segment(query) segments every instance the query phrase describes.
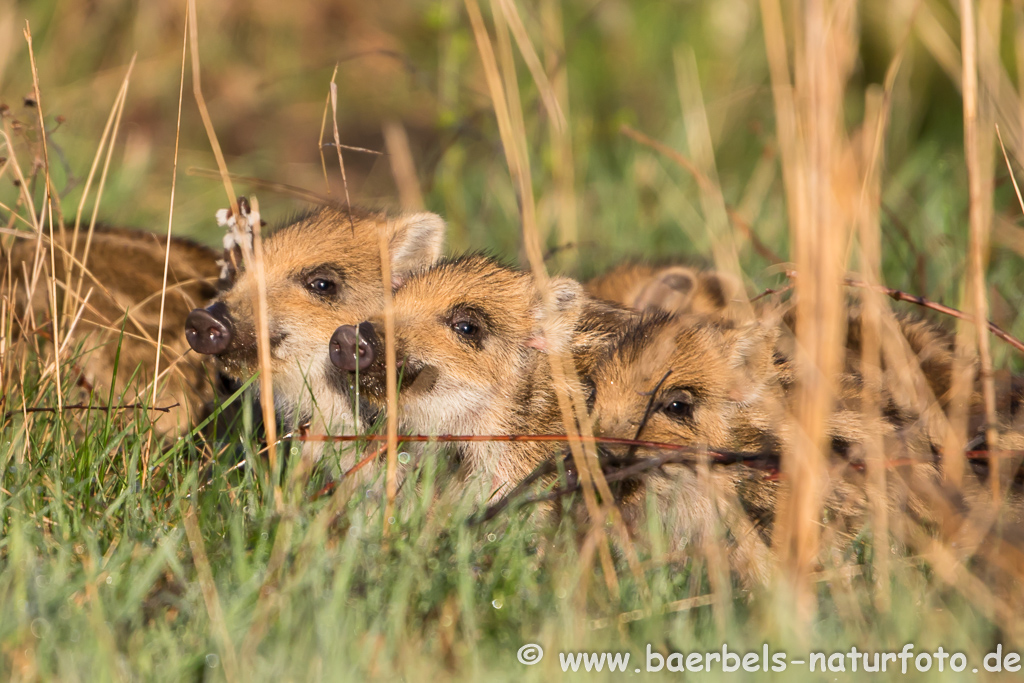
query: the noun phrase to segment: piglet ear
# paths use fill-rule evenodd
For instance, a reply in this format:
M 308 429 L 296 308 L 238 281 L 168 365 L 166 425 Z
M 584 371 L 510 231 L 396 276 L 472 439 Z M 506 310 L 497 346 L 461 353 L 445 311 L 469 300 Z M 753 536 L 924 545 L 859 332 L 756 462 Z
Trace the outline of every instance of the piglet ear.
M 445 221 L 438 214 L 423 212 L 402 215 L 389 224 L 389 249 L 391 257 L 391 273 L 393 286 L 398 287 L 413 273 L 433 265 L 441 256 L 446 229 Z
M 736 301 L 745 300 L 742 281 L 737 277 L 722 271 L 705 271 L 699 275 L 696 289 L 691 304 L 691 308 L 694 313 L 709 315 L 721 314 L 728 310 Z
M 723 331 L 723 340 L 730 366 L 734 371 L 731 376 L 741 378 L 730 387 L 731 396 L 737 403 L 748 404 L 755 402 L 761 398 L 778 383 L 780 369 L 777 363 L 776 353 L 779 337 L 779 327 L 769 321 L 760 320 Z
M 524 343 L 527 347 L 546 352 L 568 349 L 583 305 L 587 297 L 581 284 L 573 279 L 565 277 L 552 277 L 547 282 L 547 296 L 539 292 L 533 307 L 533 316 L 535 323 L 533 335 Z M 551 301 L 551 308 L 547 307 L 547 301 Z
M 657 309 L 672 314 L 680 314 L 689 312 L 691 303 L 697 284 L 697 275 L 692 269 L 681 266 L 669 266 L 659 271 L 639 292 L 632 303 L 632 308 L 641 311 Z

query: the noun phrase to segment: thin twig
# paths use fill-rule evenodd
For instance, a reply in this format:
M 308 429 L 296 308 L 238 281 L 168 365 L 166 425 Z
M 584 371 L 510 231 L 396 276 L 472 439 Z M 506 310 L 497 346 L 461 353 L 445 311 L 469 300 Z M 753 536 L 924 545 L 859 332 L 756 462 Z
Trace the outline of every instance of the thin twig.
M 975 317 L 952 307 L 932 301 L 926 298 L 882 285 L 872 285 L 853 278 L 845 278 L 844 284 L 851 287 L 871 289 L 885 294 L 897 301 L 913 303 L 922 307 L 942 313 L 958 319 L 973 323 L 976 321 Z M 992 321 L 988 321 L 988 328 L 990 332 L 1023 353 L 1024 353 L 1024 343 L 1018 339 L 1006 332 Z
M 79 404 L 64 405 L 60 407 L 28 407 L 17 410 L 5 412 L 2 419 L 5 421 L 14 415 L 20 415 L 24 413 L 59 413 L 70 410 L 82 410 L 86 411 L 95 410 L 106 412 L 128 410 L 140 408 L 168 413 L 173 409 L 179 407 L 180 403 L 176 403 L 163 407 L 149 406 L 144 403 L 137 403 L 118 406 Z
M 337 108 L 338 92 L 336 80 L 338 69 L 338 65 L 336 64 L 329 86 L 329 95 L 332 113 L 332 119 L 334 140 L 342 179 L 350 227 L 354 233 L 355 229 L 347 178 L 342 152 L 342 146 L 340 142 L 340 136 L 337 117 Z
M 707 458 L 713 466 L 741 464 L 751 469 L 764 472 L 768 481 L 777 481 L 786 478 L 779 466 L 780 455 L 772 453 L 735 453 L 706 451 L 701 448 L 675 445 L 671 448 L 677 452 L 651 457 L 604 458 L 601 463 L 605 480 L 610 483 L 622 481 L 649 471 L 661 469 L 665 465 L 674 464 L 692 466 Z M 531 485 L 544 476 L 555 472 L 557 466 L 550 459 L 538 467 L 511 492 L 469 520 L 471 525 L 483 523 L 492 519 L 514 502 Z M 579 490 L 582 486 L 578 480 L 570 480 L 563 486 L 558 486 L 544 494 L 523 498 L 518 507 L 552 501 Z M 991 461 L 1024 455 L 1024 451 L 1007 451 L 974 450 L 963 453 L 967 460 Z M 893 469 L 924 464 L 921 460 L 909 457 L 882 461 L 884 469 Z M 847 462 L 848 466 L 855 471 L 864 471 L 867 467 L 865 462 Z
M 767 296 L 775 294 L 781 294 L 790 291 L 794 286 L 792 284 L 779 288 L 780 289 L 766 288 L 764 291 L 750 299 L 750 303 L 753 303 Z

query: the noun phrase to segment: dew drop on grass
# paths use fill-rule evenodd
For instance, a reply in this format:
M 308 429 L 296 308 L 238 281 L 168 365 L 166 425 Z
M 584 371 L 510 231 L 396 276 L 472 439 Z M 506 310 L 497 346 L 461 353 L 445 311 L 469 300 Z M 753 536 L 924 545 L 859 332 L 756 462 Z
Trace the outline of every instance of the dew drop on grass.
M 49 632 L 50 626 L 48 621 L 42 618 L 36 618 L 31 623 L 30 628 L 33 635 L 38 639 L 44 638 Z
M 219 664 L 219 658 L 217 654 L 209 653 L 205 658 L 207 666 L 212 669 L 217 667 Z
M 402 464 L 408 464 L 411 459 L 410 453 L 403 451 L 398 453 L 397 457 L 398 461 Z
M 497 536 L 493 533 L 489 533 L 487 536 L 487 540 L 492 543 L 496 541 Z
M 493 599 L 491 605 L 496 609 L 501 609 L 503 606 L 503 599 L 500 597 Z

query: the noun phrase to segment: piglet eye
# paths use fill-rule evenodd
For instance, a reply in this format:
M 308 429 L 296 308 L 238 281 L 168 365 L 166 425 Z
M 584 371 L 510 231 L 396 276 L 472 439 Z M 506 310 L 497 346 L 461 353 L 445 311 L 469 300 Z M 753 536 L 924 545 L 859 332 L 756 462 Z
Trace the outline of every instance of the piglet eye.
M 688 390 L 674 390 L 665 399 L 662 404 L 662 411 L 673 420 L 680 421 L 688 421 L 692 419 L 694 408 L 694 394 Z
M 479 327 L 475 324 L 467 320 L 460 320 L 452 322 L 452 327 L 456 332 L 462 336 L 469 338 L 478 336 L 479 331 Z
M 315 294 L 323 296 L 329 296 L 334 294 L 337 288 L 335 283 L 331 280 L 323 278 L 316 278 L 307 283 L 307 288 Z

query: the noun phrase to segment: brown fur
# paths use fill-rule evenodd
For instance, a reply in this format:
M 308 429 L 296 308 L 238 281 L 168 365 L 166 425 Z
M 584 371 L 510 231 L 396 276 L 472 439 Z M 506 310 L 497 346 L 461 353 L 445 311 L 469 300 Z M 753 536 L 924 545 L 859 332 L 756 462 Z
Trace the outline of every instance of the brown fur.
M 598 435 L 707 447 L 716 450 L 779 455 L 793 438 L 787 413 L 794 387 L 791 337 L 780 327 L 764 321 L 738 326 L 714 324 L 701 317 L 647 316 L 628 331 L 609 358 L 593 372 L 595 425 Z M 837 450 L 831 464 L 826 499 L 830 532 L 845 546 L 859 531 L 866 519 L 866 488 L 863 471 L 850 465 L 864 463 L 868 435 L 881 435 L 888 460 L 908 459 L 922 464 L 891 469 L 888 478 L 887 504 L 893 512 L 907 512 L 919 519 L 936 519 L 936 505 L 972 509 L 980 487 L 972 477 L 962 496 L 943 491 L 932 454 L 934 435 L 917 402 L 900 394 L 896 359 L 888 357 L 877 393 L 884 409 L 878 421 L 868 425 L 860 407 L 862 380 L 859 374 L 859 317 L 852 311 L 849 328 L 847 370 L 837 379 L 838 400 L 826 427 Z M 763 578 L 769 555 L 734 502 L 738 500 L 755 519 L 770 520 L 775 506 L 776 484 L 740 465 L 716 466 L 701 478 L 698 469 L 672 464 L 646 478 L 646 484 L 677 543 L 705 539 L 723 522 L 733 536 L 732 560 L 745 576 Z M 945 399 L 952 359 L 949 335 L 940 328 L 909 318 L 899 320 L 899 329 L 910 349 L 917 353 L 934 394 Z M 642 486 L 623 499 L 624 515 L 636 525 L 644 517 L 646 496 Z M 1004 436 L 1003 445 L 1014 443 Z
M 699 269 L 679 264 L 657 265 L 643 262 L 627 261 L 607 272 L 588 281 L 585 286 L 587 292 L 594 297 L 617 303 L 639 311 L 655 312 L 660 311 L 675 315 L 695 314 L 721 320 L 736 320 L 748 318 L 750 309 L 743 294 L 743 284 L 736 278 L 721 272 Z
M 579 370 L 586 371 L 631 314 L 622 308 L 588 298 L 576 281 L 554 277 L 549 282 L 557 314 L 543 333 L 544 303 L 531 275 L 502 266 L 485 257 L 471 256 L 441 263 L 412 278 L 394 294 L 396 355 L 403 378 L 399 400 L 400 423 L 402 432 L 474 435 L 565 434 L 551 378 L 548 353 L 570 351 Z M 493 488 L 506 492 L 563 445 L 540 443 L 477 442 L 460 444 L 457 451 L 468 472 L 482 472 Z M 366 398 L 380 409 L 384 408 L 384 322 L 378 317 L 371 321 L 378 336 L 375 363 L 358 377 Z
M 774 330 L 754 325 L 738 329 L 711 324 L 702 318 L 656 315 L 646 316 L 628 329 L 610 356 L 593 372 L 595 435 L 706 447 L 715 450 L 756 454 L 776 451 L 778 425 L 782 423 L 782 390 L 773 356 Z M 633 530 L 644 526 L 648 488 L 658 504 L 658 512 L 674 544 L 702 543 L 718 537 L 718 525 L 724 520 L 735 539 L 732 561 L 749 577 L 766 578 L 769 554 L 754 526 L 735 504 L 741 492 L 754 512 L 769 513 L 774 507 L 774 485 L 762 483 L 763 475 L 739 464 L 707 469 L 681 465 L 668 465 L 643 479 L 646 485 L 626 490 L 621 505 L 624 517 Z
M 63 378 L 97 390 L 99 404 L 107 401 L 122 324 L 125 328 L 114 391 L 119 394 L 127 389 L 123 402 L 150 401 L 160 314 L 160 299 L 167 238 L 146 232 L 97 227 L 91 241 L 87 264 L 89 272 L 82 281 L 81 296 L 93 290 L 62 361 L 79 345 L 85 353 L 73 362 L 80 376 Z M 206 304 L 216 293 L 217 255 L 213 251 L 189 241 L 175 238 L 171 242 L 167 293 L 163 321 L 161 373 L 173 365 L 157 397 L 155 406 L 179 405 L 167 413 L 153 412 L 156 428 L 172 435 L 188 429 L 213 399 L 210 367 L 186 345 L 181 331 L 190 309 Z M 4 255 L 2 266 L 5 276 L 10 267 L 17 302 L 15 334 L 23 335 L 36 331 L 52 340 L 51 312 L 45 277 L 39 279 L 28 311 L 25 272 L 30 279 L 37 256 L 46 272 L 50 268 L 49 244 L 31 239 L 18 239 Z M 81 268 L 73 265 L 70 284 L 64 257 L 70 247 L 72 234 L 69 228 L 55 253 L 58 311 L 62 309 L 68 291 L 75 292 Z M 62 338 L 82 303 L 73 299 L 68 307 L 71 316 L 59 325 Z M 73 254 L 79 264 L 85 251 L 86 235 L 81 234 Z M 128 388 L 128 381 L 138 369 L 137 379 Z
M 386 239 L 391 257 L 392 286 L 440 258 L 445 229 L 444 221 L 435 214 L 425 213 L 391 216 L 384 213 L 346 211 L 325 206 L 264 238 L 263 245 L 274 393 L 278 416 L 293 425 L 310 419 L 313 433 L 352 433 L 356 427 L 347 390 L 331 383 L 336 375 L 328 360 L 328 340 L 338 325 L 361 322 L 381 310 L 384 296 L 379 241 L 382 235 Z M 216 300 L 226 305 L 233 326 L 232 340 L 227 350 L 218 356 L 219 365 L 228 376 L 245 381 L 258 370 L 255 315 L 257 303 L 257 282 L 253 270 L 240 269 L 233 286 Z M 325 294 L 314 291 L 312 282 L 323 279 L 333 284 L 333 291 Z

